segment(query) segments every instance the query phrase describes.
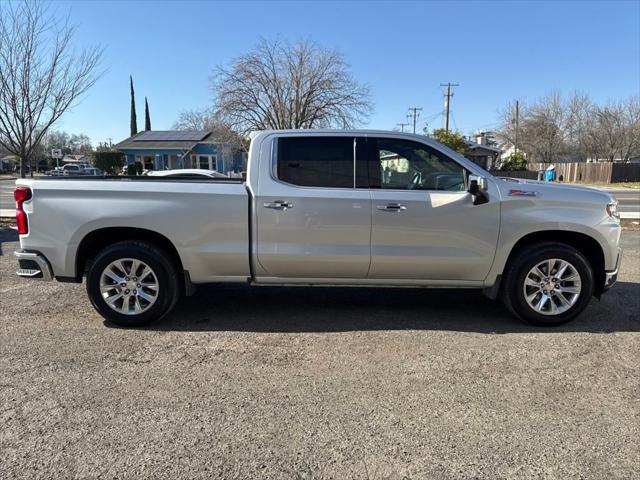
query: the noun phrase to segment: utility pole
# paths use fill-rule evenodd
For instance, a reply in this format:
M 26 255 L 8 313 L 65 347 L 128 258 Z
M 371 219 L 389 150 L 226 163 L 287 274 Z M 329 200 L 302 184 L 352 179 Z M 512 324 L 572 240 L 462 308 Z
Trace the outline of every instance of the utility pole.
M 446 84 L 440 84 L 440 86 L 447 86 L 447 92 L 445 95 L 446 98 L 445 103 L 445 130 L 447 134 L 449 131 L 449 124 L 450 104 L 450 100 L 453 95 L 451 91 L 451 87 L 456 87 L 460 84 L 452 84 L 450 81 Z
M 412 117 L 413 128 L 413 132 L 415 135 L 416 131 L 416 124 L 419 113 L 417 113 L 423 109 L 419 107 L 411 107 L 408 109 L 411 113 L 412 112 L 408 117 Z
M 401 132 L 404 132 L 404 127 L 410 125 L 409 123 L 397 123 L 396 125 L 400 127 L 401 128 Z
M 518 141 L 519 119 L 519 100 L 516 100 L 515 109 L 515 121 L 514 150 L 516 154 L 518 151 Z

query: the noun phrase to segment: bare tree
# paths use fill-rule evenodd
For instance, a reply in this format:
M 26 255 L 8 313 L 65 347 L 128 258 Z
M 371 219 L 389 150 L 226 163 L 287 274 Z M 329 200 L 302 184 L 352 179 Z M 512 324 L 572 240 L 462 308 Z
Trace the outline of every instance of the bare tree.
M 622 123 L 622 136 L 623 140 L 620 153 L 620 159 L 627 161 L 633 157 L 640 155 L 640 96 L 636 95 L 630 97 L 626 100 L 622 102 L 622 106 L 621 110 L 623 122 Z
M 523 149 L 531 151 L 533 158 L 545 163 L 550 163 L 564 154 L 565 141 L 564 132 L 565 109 L 559 92 L 551 92 L 540 99 L 528 109 L 526 120 L 523 124 Z
M 520 103 L 519 122 L 517 130 L 518 148 L 526 153 L 528 160 L 549 163 L 557 159 L 565 152 L 565 109 L 560 94 L 556 92 L 552 92 L 530 104 Z M 516 139 L 515 110 L 515 102 L 511 102 L 500 112 L 501 124 L 498 135 L 510 143 L 515 145 Z
M 623 130 L 622 105 L 619 103 L 610 103 L 602 107 L 598 107 L 595 112 L 595 120 L 591 134 L 599 146 L 598 150 L 599 156 L 609 161 L 613 161 L 618 157 L 623 145 L 623 140 L 622 136 Z
M 63 154 L 90 154 L 93 149 L 90 138 L 85 134 L 68 134 L 67 132 L 50 130 L 40 143 L 43 148 L 43 152 L 46 156 L 53 148 L 57 148 L 61 149 Z
M 576 92 L 569 97 L 566 103 L 565 125 L 567 148 L 572 160 L 585 161 L 589 158 L 595 158 L 598 154 L 598 145 L 594 143 L 592 134 L 593 128 L 593 121 L 596 108 L 591 99 L 587 94 Z
M 226 144 L 232 149 L 236 148 L 247 151 L 249 143 L 246 139 L 233 130 L 230 126 L 220 119 L 212 109 L 205 109 L 199 110 L 186 110 L 181 112 L 177 121 L 174 123 L 173 128 L 177 130 L 184 130 L 209 131 L 213 132 L 213 138 L 220 143 Z
M 496 133 L 500 139 L 504 140 L 512 145 L 516 146 L 518 138 L 517 138 L 520 133 L 516 119 L 516 101 L 510 101 L 505 107 L 498 111 L 498 115 L 500 120 L 500 125 Z M 519 111 L 520 109 L 520 117 L 524 117 L 524 113 L 526 110 L 526 105 L 520 100 Z
M 99 76 L 97 69 L 103 52 L 97 47 L 76 52 L 71 45 L 75 29 L 68 24 L 68 19 L 62 20 L 51 14 L 46 6 L 38 1 L 28 0 L 19 4 L 0 2 L 0 145 L 20 158 L 21 176 L 25 175 L 25 167 L 49 129 L 96 81 Z
M 640 97 L 633 96 L 621 101 L 610 101 L 602 106 L 594 104 L 588 95 L 577 92 L 564 101 L 558 92 L 553 92 L 526 106 L 520 105 L 520 126 L 518 134 L 518 145 L 526 154 L 529 161 L 549 162 L 561 160 L 584 161 L 591 159 L 621 160 L 626 161 L 640 154 Z M 500 112 L 501 120 L 499 135 L 510 143 L 514 144 L 514 104 L 510 103 Z
M 220 118 L 235 130 L 243 134 L 255 129 L 289 129 L 333 127 L 348 128 L 364 123 L 372 109 L 368 87 L 357 82 L 353 78 L 343 57 L 339 52 L 325 49 L 313 42 L 305 41 L 292 44 L 279 41 L 268 41 L 263 39 L 254 50 L 234 60 L 228 68 L 217 67 L 212 77 L 212 88 L 215 94 L 215 109 Z
M 591 158 L 601 158 L 610 161 L 618 160 L 627 161 L 631 158 L 640 154 L 640 97 L 632 96 L 625 100 L 619 101 L 612 101 L 603 106 L 594 107 L 589 133 L 596 154 Z

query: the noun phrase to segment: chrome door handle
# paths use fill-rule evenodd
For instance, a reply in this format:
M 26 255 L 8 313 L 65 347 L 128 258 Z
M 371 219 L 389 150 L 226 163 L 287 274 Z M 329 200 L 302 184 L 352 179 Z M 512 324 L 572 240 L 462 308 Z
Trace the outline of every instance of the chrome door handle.
M 395 203 L 389 203 L 391 204 L 381 205 L 377 205 L 377 209 L 382 211 L 395 212 L 399 212 L 407 210 L 407 209 L 406 205 L 399 204 Z
M 293 207 L 293 204 L 285 201 L 276 201 L 272 202 L 268 202 L 263 204 L 264 207 L 267 208 L 281 210 L 285 210 Z

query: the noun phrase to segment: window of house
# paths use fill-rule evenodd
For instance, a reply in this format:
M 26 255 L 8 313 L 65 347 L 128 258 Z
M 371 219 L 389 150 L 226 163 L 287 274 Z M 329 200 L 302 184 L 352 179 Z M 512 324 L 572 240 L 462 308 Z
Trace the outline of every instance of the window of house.
M 313 137 L 302 138 L 291 137 L 278 139 L 277 162 L 277 175 L 280 180 L 295 185 L 311 187 L 353 188 L 354 176 L 354 139 L 349 137 Z
M 420 143 L 404 140 L 379 138 L 377 142 L 377 147 L 380 182 L 379 188 L 385 189 L 420 190 L 436 190 L 459 191 L 465 190 L 464 177 L 464 168 L 459 164 L 447 156 Z

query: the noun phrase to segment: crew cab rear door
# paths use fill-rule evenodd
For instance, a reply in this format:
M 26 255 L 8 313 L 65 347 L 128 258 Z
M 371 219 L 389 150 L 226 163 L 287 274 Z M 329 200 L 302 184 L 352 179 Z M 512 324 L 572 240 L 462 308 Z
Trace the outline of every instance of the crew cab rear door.
M 488 203 L 474 206 L 473 198 L 466 188 L 466 172 L 464 166 L 444 153 L 420 142 L 394 137 L 369 137 L 367 143 L 372 200 L 372 234 L 371 239 L 372 257 L 369 278 L 380 279 L 415 279 L 433 281 L 482 281 L 488 273 L 493 261 L 499 232 L 500 204 L 498 195 L 490 195 Z
M 366 279 L 370 262 L 371 209 L 370 194 L 368 188 L 356 188 L 356 166 L 355 159 L 356 141 L 353 135 L 327 134 L 293 134 L 281 136 L 274 136 L 268 150 L 262 147 L 258 185 L 253 204 L 256 215 L 253 244 L 257 252 L 257 264 L 253 265 L 257 281 L 280 278 L 316 279 L 341 278 Z

